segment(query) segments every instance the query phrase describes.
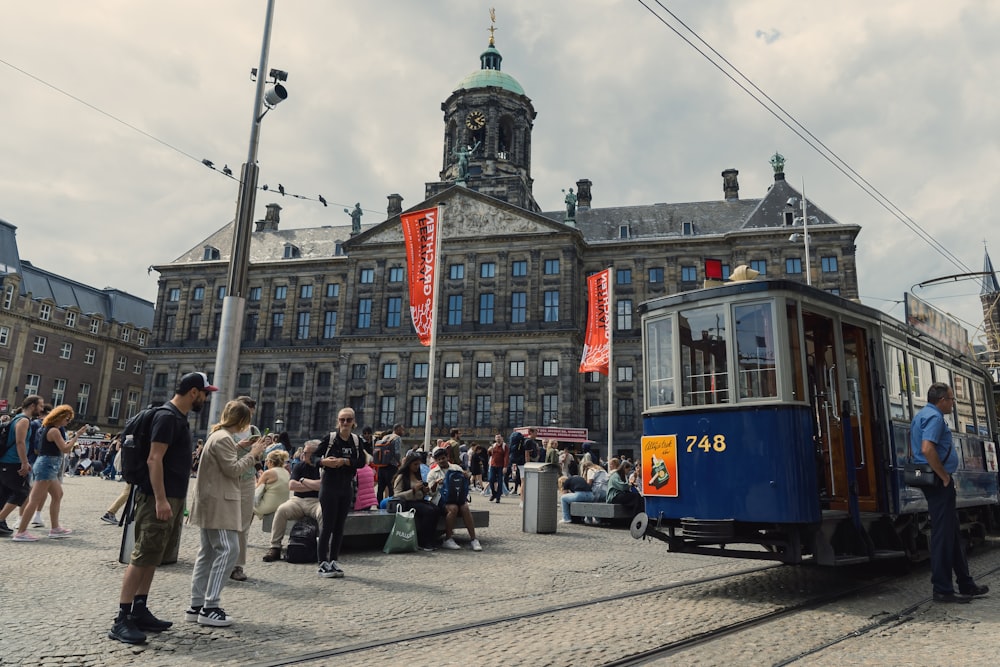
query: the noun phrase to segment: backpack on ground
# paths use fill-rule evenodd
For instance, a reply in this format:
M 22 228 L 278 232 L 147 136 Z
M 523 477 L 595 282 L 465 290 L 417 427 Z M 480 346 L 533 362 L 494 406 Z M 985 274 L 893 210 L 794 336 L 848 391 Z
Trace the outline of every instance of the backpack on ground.
M 397 436 L 393 432 L 381 438 L 374 446 L 373 457 L 374 464 L 378 466 L 398 466 L 399 462 L 395 452 L 394 441 Z
M 4 424 L 0 425 L 0 456 L 5 455 L 10 447 L 15 446 L 15 423 L 22 418 L 28 419 L 27 415 L 20 414 L 16 415 Z M 30 442 L 26 436 L 26 446 L 30 446 Z
M 163 409 L 170 409 L 165 406 L 158 406 L 144 409 L 127 421 L 120 436 L 121 442 L 121 460 L 122 474 L 124 481 L 134 485 L 142 485 L 147 483 L 149 479 L 147 461 L 150 451 L 152 422 L 156 412 Z
M 285 560 L 290 563 L 314 563 L 318 561 L 317 543 L 319 528 L 316 520 L 307 516 L 297 521 L 290 531 Z
M 455 470 L 450 469 L 445 472 L 440 493 L 440 503 L 444 505 L 451 504 L 460 505 L 469 501 L 469 481 L 463 470 Z

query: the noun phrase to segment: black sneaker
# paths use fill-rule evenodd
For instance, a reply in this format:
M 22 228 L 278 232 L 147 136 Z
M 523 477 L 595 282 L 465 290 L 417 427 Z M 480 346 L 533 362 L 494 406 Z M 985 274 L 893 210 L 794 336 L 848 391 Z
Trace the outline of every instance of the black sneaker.
M 978 597 L 985 596 L 989 591 L 989 587 L 985 585 L 979 585 L 973 584 L 972 586 L 960 589 L 960 594 L 971 597 Z
M 132 618 L 137 628 L 146 632 L 160 632 L 170 628 L 173 624 L 172 622 L 159 619 L 152 614 L 145 606 L 138 610 L 133 609 Z
M 971 603 L 972 597 L 963 594 L 949 593 L 943 593 L 933 592 L 933 599 L 935 602 L 948 603 Z
M 101 517 L 101 521 L 111 525 L 118 525 L 119 522 L 115 515 L 109 512 L 107 512 Z
M 127 615 L 121 615 L 115 622 L 111 630 L 108 634 L 109 638 L 128 644 L 138 644 L 145 643 L 146 639 L 146 634 L 137 627 L 133 616 L 129 614 Z
M 192 623 L 197 623 L 200 612 L 201 612 L 202 606 L 190 606 L 185 612 L 185 621 Z
M 336 561 L 330 561 L 330 567 L 333 572 L 333 578 L 344 578 L 344 572 Z
M 10 536 L 15 532 L 7 526 L 6 521 L 0 521 L 0 536 Z
M 203 625 L 215 627 L 226 627 L 232 625 L 232 619 L 228 617 L 223 609 L 217 607 L 213 608 L 202 608 L 198 616 L 197 621 L 199 625 Z

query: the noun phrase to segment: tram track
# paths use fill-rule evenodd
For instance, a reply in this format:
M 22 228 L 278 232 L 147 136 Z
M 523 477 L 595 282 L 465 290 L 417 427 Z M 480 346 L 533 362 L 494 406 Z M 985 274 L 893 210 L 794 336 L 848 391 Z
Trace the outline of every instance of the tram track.
M 722 582 L 739 577 L 780 569 L 782 565 L 769 563 L 767 565 L 690 580 L 658 585 L 630 591 L 618 592 L 596 598 L 526 610 L 512 615 L 495 616 L 476 621 L 444 626 L 378 640 L 357 643 L 247 664 L 244 667 L 280 667 L 314 662 L 332 658 L 352 656 L 356 657 L 367 652 L 373 652 L 393 646 L 430 639 L 441 639 L 487 627 L 494 627 L 500 624 L 511 624 L 532 619 L 613 603 L 619 603 L 628 599 L 660 594 L 667 592 Z

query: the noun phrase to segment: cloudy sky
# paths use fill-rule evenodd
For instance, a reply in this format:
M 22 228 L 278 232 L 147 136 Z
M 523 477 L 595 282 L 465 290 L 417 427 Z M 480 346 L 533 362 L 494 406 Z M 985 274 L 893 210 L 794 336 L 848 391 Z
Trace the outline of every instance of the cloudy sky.
M 768 158 L 778 149 L 786 158 L 787 179 L 838 221 L 862 224 L 858 255 L 861 293 L 868 304 L 902 315 L 892 301 L 918 282 L 963 271 L 930 247 L 704 59 L 636 0 L 397 0 L 359 1 L 277 0 L 268 66 L 288 71 L 289 99 L 263 120 L 259 151 L 261 182 L 312 197 L 322 193 L 332 205 L 259 193 L 256 219 L 269 201 L 279 201 L 285 228 L 350 222 L 342 207 L 361 201 L 367 224 L 384 220 L 387 193 L 401 193 L 406 208 L 422 200 L 424 181 L 438 180 L 443 129 L 441 106 L 458 81 L 475 68 L 488 39 L 489 7 L 495 6 L 503 69 L 520 81 L 538 113 L 533 132 L 534 196 L 547 211 L 562 208 L 562 189 L 590 177 L 595 207 L 721 199 L 723 168 L 738 168 L 742 198 L 760 197 L 772 179 Z M 21 256 L 37 266 L 98 287 L 113 286 L 153 300 L 157 274 L 147 275 L 146 266 L 171 261 L 234 217 L 237 183 L 199 164 L 202 157 L 235 169 L 246 159 L 254 90 L 248 74 L 259 58 L 266 2 L 245 0 L 54 0 L 11 5 L 0 28 L 0 120 L 0 218 L 17 226 Z M 784 0 L 660 0 L 970 269 L 981 270 L 984 240 L 1000 261 L 993 217 L 1000 183 L 997 134 L 1000 106 L 995 74 L 1000 68 L 1000 4 L 986 0 L 842 0 L 833 4 Z M 917 294 L 974 326 L 982 321 L 975 281 L 917 290 Z M 654 0 L 646 2 L 672 25 L 677 25 Z

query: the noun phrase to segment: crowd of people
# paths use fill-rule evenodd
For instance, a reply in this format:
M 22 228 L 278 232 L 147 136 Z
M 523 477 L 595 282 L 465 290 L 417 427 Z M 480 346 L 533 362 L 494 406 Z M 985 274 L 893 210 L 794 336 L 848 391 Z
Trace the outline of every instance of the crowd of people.
M 384 433 L 355 432 L 355 413 L 348 407 L 338 412 L 336 429 L 293 450 L 288 434 L 262 435 L 251 425 L 256 403 L 245 395 L 227 403 L 207 439 L 193 447 L 188 417 L 199 411 L 216 389 L 202 372 L 183 375 L 171 400 L 150 412 L 145 478 L 125 486 L 99 520 L 132 528 L 135 542 L 120 589 L 118 613 L 108 637 L 130 644 L 145 642 L 148 633 L 165 631 L 173 623 L 155 617 L 148 604 L 156 569 L 177 546 L 184 517 L 199 530 L 199 548 L 192 574 L 190 605 L 184 616 L 188 622 L 223 628 L 233 622 L 220 603 L 226 581 L 246 581 L 247 535 L 254 518 L 270 522 L 270 546 L 262 558 L 266 563 L 283 559 L 282 544 L 290 525 L 308 517 L 318 525 L 317 575 L 326 579 L 346 576 L 339 560 L 348 513 L 377 510 L 391 502 L 415 515 L 418 550 L 461 549 L 452 534 L 460 520 L 465 526 L 472 551 L 482 551 L 469 503 L 471 493 L 478 492 L 499 503 L 503 497 L 522 493 L 524 464 L 541 461 L 560 466 L 565 478 L 563 505 L 569 500 L 628 498 L 631 491 L 614 482 L 616 460 L 611 460 L 612 476 L 586 453 L 581 460 L 569 449 L 560 450 L 556 442 L 539 441 L 534 430 L 512 433 L 509 440 L 498 433 L 489 445 L 461 443 L 461 431 L 455 428 L 428 453 L 420 444 L 405 451 L 403 426 L 397 423 Z M 41 525 L 40 512 L 48 502 L 50 538 L 62 538 L 73 533 L 59 522 L 63 474 L 79 468 L 79 460 L 90 459 L 88 470 L 114 480 L 123 472 L 118 437 L 105 446 L 79 446 L 88 426 L 67 430 L 75 415 L 71 405 L 48 406 L 35 395 L 27 397 L 10 425 L 10 444 L 0 455 L 0 485 L 4 500 L 0 513 L 0 533 L 20 542 L 38 541 L 28 524 Z M 20 511 L 15 529 L 5 522 L 15 509 Z M 444 523 L 444 536 L 439 542 L 438 523 Z

